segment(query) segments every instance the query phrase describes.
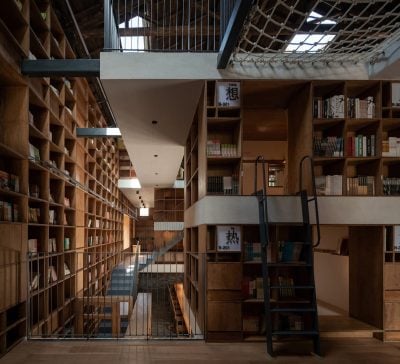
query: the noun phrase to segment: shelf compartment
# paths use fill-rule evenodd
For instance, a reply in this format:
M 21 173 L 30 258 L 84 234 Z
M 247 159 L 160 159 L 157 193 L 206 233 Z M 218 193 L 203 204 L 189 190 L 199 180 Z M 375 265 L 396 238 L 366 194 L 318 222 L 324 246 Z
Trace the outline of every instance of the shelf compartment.
M 0 17 L 0 27 L 7 35 L 9 39 L 13 41 L 13 45 L 18 51 L 21 56 L 27 57 L 29 45 L 29 31 L 28 20 L 29 8 L 28 10 L 29 0 L 21 0 L 17 3 L 21 5 L 21 10 L 15 0 L 5 0 L 2 5 L 2 9 Z

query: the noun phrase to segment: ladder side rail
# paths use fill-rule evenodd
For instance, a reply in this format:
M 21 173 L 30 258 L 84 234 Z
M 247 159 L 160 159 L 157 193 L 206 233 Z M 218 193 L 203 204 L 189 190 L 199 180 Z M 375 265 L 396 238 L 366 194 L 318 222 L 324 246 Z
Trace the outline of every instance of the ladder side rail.
M 307 204 L 312 201 L 314 202 L 315 217 L 316 221 L 317 235 L 317 241 L 313 244 L 313 248 L 319 246 L 321 238 L 320 227 L 319 214 L 317 197 L 315 179 L 314 163 L 313 158 L 307 155 L 302 158 L 300 162 L 299 179 L 299 188 L 300 192 L 305 191 L 303 187 L 303 164 L 305 160 L 309 160 L 311 170 L 312 182 L 312 190 L 313 196 L 311 199 L 307 199 Z M 302 204 L 303 214 L 303 222 L 304 220 L 304 210 Z M 308 218 L 308 224 L 309 222 L 309 216 Z

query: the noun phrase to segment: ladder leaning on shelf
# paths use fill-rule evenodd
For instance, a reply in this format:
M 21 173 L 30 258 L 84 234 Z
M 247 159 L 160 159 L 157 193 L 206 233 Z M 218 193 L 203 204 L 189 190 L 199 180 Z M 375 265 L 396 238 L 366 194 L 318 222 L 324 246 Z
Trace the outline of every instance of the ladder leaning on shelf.
M 277 234 L 274 242 L 270 238 L 270 227 L 278 223 L 281 228 L 283 224 L 276 221 L 272 224 L 269 220 L 268 215 L 265 164 L 264 157 L 258 156 L 255 163 L 255 194 L 258 200 L 259 214 L 259 225 L 262 263 L 266 337 L 268 354 L 274 356 L 273 342 L 281 342 L 287 339 L 299 341 L 312 340 L 315 354 L 320 355 L 320 340 L 314 275 L 313 250 L 320 243 L 320 234 L 318 210 L 313 161 L 311 157 L 305 155 L 300 163 L 300 190 L 298 194 L 301 200 L 302 216 L 302 222 L 285 223 L 287 229 L 284 242 Z M 302 174 L 303 165 L 307 158 L 310 162 L 313 193 L 314 197 L 308 198 L 307 189 L 303 189 Z M 317 232 L 317 241 L 313 246 L 312 237 L 312 228 L 309 218 L 309 204 L 312 200 L 314 204 Z M 257 191 L 257 172 L 260 164 L 262 168 L 262 189 Z

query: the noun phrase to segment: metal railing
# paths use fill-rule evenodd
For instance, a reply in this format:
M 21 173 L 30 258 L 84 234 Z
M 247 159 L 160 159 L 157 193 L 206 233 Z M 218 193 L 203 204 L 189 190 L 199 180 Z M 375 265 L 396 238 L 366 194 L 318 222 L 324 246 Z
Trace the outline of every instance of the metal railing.
M 150 51 L 177 52 L 217 52 L 218 50 L 236 0 L 164 0 L 160 1 L 150 0 L 104 0 L 104 51 L 113 51 L 146 52 Z
M 63 339 L 74 338 L 97 339 L 117 338 L 121 339 L 184 338 L 202 338 L 200 327 L 204 327 L 197 319 L 198 315 L 193 313 L 183 290 L 183 263 L 163 263 L 153 259 L 153 253 L 141 253 L 137 246 L 132 252 L 100 252 L 93 249 L 87 252 L 37 253 L 28 257 L 28 339 L 51 338 Z M 153 261 L 145 269 L 139 270 L 142 261 Z

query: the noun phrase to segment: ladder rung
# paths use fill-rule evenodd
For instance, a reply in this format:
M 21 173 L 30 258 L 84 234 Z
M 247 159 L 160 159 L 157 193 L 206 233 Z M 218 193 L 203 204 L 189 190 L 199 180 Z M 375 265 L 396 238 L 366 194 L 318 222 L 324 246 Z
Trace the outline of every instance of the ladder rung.
M 294 335 L 301 336 L 318 336 L 319 334 L 319 332 L 314 330 L 304 331 L 306 330 L 295 330 L 291 331 L 272 331 L 272 335 L 288 336 L 291 335 L 296 336 Z
M 274 308 L 269 310 L 272 312 L 316 312 L 315 308 Z
M 293 263 L 267 263 L 267 266 L 272 267 L 309 267 L 313 266 L 311 264 Z
M 293 285 L 295 286 L 270 286 L 271 289 L 315 289 L 315 287 L 313 286 L 297 286 Z

